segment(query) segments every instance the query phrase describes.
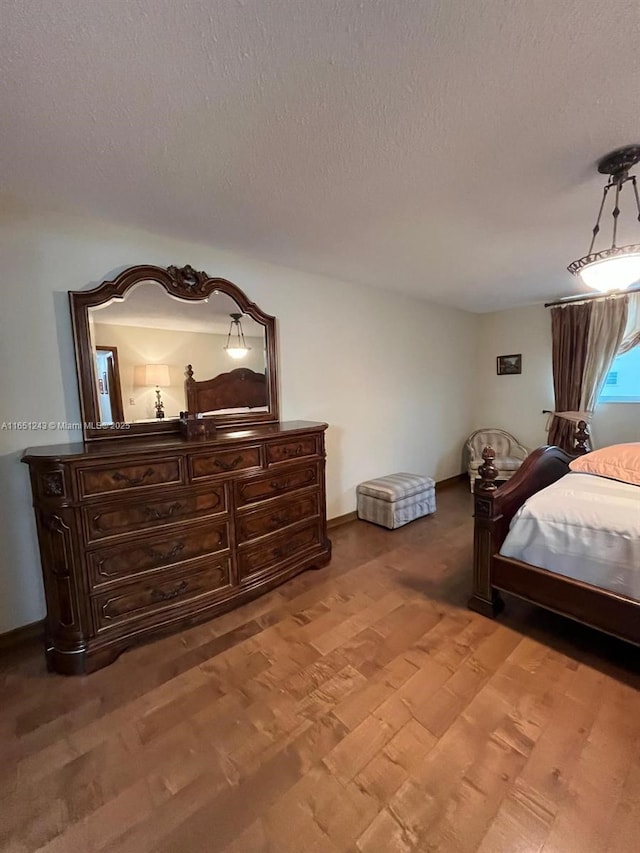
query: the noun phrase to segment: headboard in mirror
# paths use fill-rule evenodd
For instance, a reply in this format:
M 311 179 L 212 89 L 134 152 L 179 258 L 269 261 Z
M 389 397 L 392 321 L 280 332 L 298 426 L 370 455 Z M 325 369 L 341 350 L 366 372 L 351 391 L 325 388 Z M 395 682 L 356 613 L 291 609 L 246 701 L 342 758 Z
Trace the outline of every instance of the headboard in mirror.
M 263 312 L 233 283 L 187 266 L 163 268 L 143 265 L 127 268 L 112 281 L 106 281 L 92 290 L 69 292 L 85 440 L 158 434 L 169 435 L 179 433 L 179 413 L 184 410 L 214 418 L 219 426 L 251 426 L 279 421 L 275 318 Z
M 256 372 L 248 368 L 237 368 L 227 373 L 222 373 L 210 379 L 201 381 L 195 380 L 192 365 L 188 365 L 185 386 L 188 413 L 206 415 L 223 413 L 231 409 L 250 409 L 254 411 L 264 411 L 269 403 L 265 372 Z

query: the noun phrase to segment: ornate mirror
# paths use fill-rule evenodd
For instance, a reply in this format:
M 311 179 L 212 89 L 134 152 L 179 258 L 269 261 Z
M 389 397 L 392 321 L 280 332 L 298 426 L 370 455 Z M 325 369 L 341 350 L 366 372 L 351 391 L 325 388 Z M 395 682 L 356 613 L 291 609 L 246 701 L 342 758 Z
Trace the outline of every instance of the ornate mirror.
M 213 418 L 219 426 L 251 426 L 278 421 L 275 318 L 262 312 L 238 287 L 224 279 L 211 277 L 190 267 L 134 266 L 89 291 L 70 292 L 70 298 L 84 434 L 86 439 L 178 433 L 181 412 Z

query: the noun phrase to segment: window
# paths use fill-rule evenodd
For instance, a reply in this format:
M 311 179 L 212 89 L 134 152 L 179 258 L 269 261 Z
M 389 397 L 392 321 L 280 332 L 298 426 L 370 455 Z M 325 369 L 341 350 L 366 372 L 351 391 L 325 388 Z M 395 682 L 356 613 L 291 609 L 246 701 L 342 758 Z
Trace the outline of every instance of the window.
M 606 379 L 599 398 L 599 403 L 616 402 L 635 402 L 640 403 L 640 345 L 622 355 L 616 357 Z

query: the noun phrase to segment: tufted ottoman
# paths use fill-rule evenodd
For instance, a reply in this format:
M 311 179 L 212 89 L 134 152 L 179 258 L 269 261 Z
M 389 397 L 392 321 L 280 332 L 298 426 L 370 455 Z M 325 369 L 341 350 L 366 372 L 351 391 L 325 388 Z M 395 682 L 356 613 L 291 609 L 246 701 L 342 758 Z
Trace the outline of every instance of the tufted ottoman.
M 357 506 L 358 518 L 392 529 L 397 528 L 420 517 L 433 513 L 436 508 L 435 481 L 427 476 L 405 473 L 398 473 L 364 482 L 357 486 Z

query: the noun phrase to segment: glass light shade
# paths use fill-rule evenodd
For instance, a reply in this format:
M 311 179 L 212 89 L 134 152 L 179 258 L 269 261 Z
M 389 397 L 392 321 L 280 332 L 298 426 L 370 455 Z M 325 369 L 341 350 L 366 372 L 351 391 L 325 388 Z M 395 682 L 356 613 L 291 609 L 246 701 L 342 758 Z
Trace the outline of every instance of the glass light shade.
M 579 275 L 588 287 L 601 292 L 607 292 L 624 289 L 640 280 L 640 251 L 627 254 L 622 254 L 596 261 L 583 267 L 579 271 Z
M 225 347 L 225 350 L 230 357 L 237 360 L 244 358 L 249 353 L 249 348 L 237 347 Z

